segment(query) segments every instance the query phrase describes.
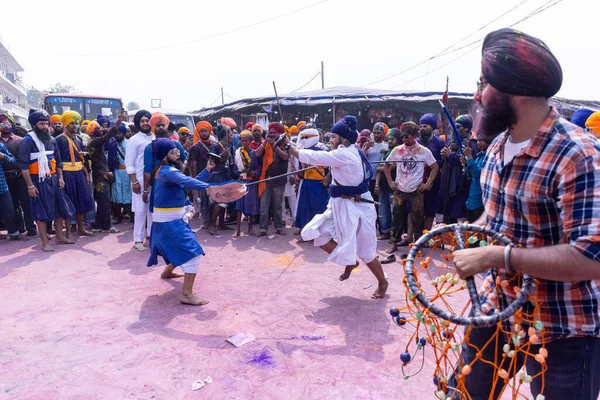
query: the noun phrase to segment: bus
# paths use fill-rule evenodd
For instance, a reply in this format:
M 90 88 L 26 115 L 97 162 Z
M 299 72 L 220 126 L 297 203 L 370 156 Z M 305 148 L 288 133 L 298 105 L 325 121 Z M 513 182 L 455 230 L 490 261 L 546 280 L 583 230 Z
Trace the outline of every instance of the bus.
M 98 115 L 107 115 L 112 124 L 116 122 L 119 114 L 123 108 L 122 98 L 113 97 L 93 96 L 78 94 L 46 93 L 44 97 L 44 109 L 50 114 L 62 114 L 66 111 L 71 110 L 78 112 L 84 120 L 92 120 L 96 119 Z
M 176 125 L 180 126 L 182 124 L 193 132 L 195 128 L 193 114 L 173 110 L 158 108 L 151 108 L 147 110 L 151 113 L 160 112 L 164 114 L 168 117 L 170 122 L 172 122 Z M 128 112 L 128 121 L 133 122 L 135 114 L 140 110 L 132 110 Z

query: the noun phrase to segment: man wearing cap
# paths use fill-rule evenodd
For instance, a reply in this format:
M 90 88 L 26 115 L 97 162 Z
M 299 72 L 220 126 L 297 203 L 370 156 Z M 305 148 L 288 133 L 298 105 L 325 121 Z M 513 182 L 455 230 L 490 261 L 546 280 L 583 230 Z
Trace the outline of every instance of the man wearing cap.
M 21 142 L 19 150 L 19 160 L 21 171 L 26 183 L 30 201 L 31 214 L 37 225 L 44 252 L 51 252 L 55 250 L 50 246 L 46 223 L 54 221 L 56 228 L 56 234 L 55 243 L 60 244 L 72 244 L 76 241 L 66 237 L 62 229 L 64 219 L 69 220 L 75 213 L 74 207 L 64 192 L 64 182 L 62 174 L 62 161 L 54 139 L 49 132 L 49 114 L 43 110 L 30 110 L 28 120 L 33 130 L 27 134 Z
M 446 139 L 447 146 L 440 151 L 444 161 L 442 172 L 442 177 L 441 189 L 442 197 L 441 202 L 438 208 L 438 212 L 442 215 L 445 223 L 455 223 L 458 219 L 463 220 L 466 216 L 466 202 L 469 196 L 469 182 L 466 175 L 463 170 L 463 166 L 460 160 L 462 153 L 454 133 Z M 463 145 L 469 146 L 472 154 L 478 154 L 477 141 L 471 138 L 471 131 L 473 124 L 473 118 L 469 115 L 461 115 L 456 118 L 455 124 L 460 135 Z
M 205 254 L 189 224 L 189 214 L 192 208 L 185 205 L 186 200 L 185 189 L 194 190 L 204 190 L 210 185 L 206 183 L 214 166 L 213 160 L 208 161 L 206 169 L 194 178 L 185 176 L 178 167 L 181 163 L 179 152 L 174 141 L 168 138 L 157 138 L 152 145 L 152 157 L 161 161 L 156 173 L 154 218 L 152 226 L 150 244 L 151 254 L 147 263 L 148 267 L 158 264 L 158 255 L 162 257 L 167 265 L 161 275 L 163 279 L 177 278 L 182 276 L 173 272 L 176 267 L 181 267 L 184 273 L 184 278 L 182 294 L 180 298 L 180 303 L 198 306 L 209 304 L 194 293 L 193 288 L 201 257 Z
M 440 170 L 443 164 L 443 159 L 441 152 L 445 145 L 445 140 L 433 133 L 437 129 L 438 119 L 434 113 L 423 114 L 419 121 L 419 139 L 416 141 L 430 150 L 436 161 Z M 441 194 L 440 192 L 441 180 L 441 174 L 438 174 L 432 185 L 431 189 L 423 193 L 424 207 L 424 229 L 428 230 L 432 228 L 434 217 L 435 217 L 439 206 Z M 429 166 L 426 166 L 425 171 L 427 177 L 431 172 Z
M 114 224 L 121 224 L 124 214 L 130 215 L 132 198 L 131 182 L 126 171 L 125 160 L 125 156 L 127 152 L 127 141 L 126 136 L 132 132 L 127 122 L 121 122 L 118 127 L 118 131 L 114 136 L 114 140 L 109 142 L 108 157 L 108 166 L 109 170 L 114 176 L 114 182 L 111 188 L 111 198 L 113 205 L 113 214 L 115 218 Z
M 15 158 L 15 162 L 9 162 L 6 158 L 3 162 L 3 167 L 8 187 L 13 204 L 15 216 L 14 222 L 17 226 L 20 233 L 27 231 L 27 236 L 37 236 L 37 231 L 36 226 L 31 216 L 29 197 L 27 193 L 27 186 L 20 169 L 19 160 L 19 149 L 22 138 L 14 134 L 15 122 L 11 116 L 7 114 L 0 114 L 0 141 Z
M 393 203 L 394 213 L 392 232 L 392 246 L 386 251 L 393 254 L 399 247 L 407 246 L 412 242 L 417 240 L 422 235 L 424 219 L 423 213 L 424 209 L 423 194 L 431 189 L 439 170 L 437 163 L 430 150 L 416 141 L 419 134 L 419 126 L 412 122 L 402 123 L 400 130 L 403 143 L 395 148 L 387 158 L 384 173 L 389 186 L 394 192 L 394 198 Z M 408 202 L 410 206 L 410 214 L 412 221 L 413 236 L 402 240 L 401 235 L 407 220 L 408 214 L 406 208 Z M 426 165 L 432 171 L 425 177 L 427 181 L 423 182 Z M 392 180 L 391 169 L 396 168 L 396 179 Z
M 385 296 L 388 286 L 381 264 L 377 258 L 376 221 L 376 213 L 369 187 L 371 176 L 375 174 L 364 152 L 355 146 L 358 137 L 356 116 L 346 116 L 333 126 L 332 144 L 335 149 L 330 152 L 293 148 L 286 137 L 281 145 L 302 163 L 307 164 L 331 167 L 333 179 L 330 188 L 330 199 L 327 208 L 323 214 L 316 215 L 303 229 L 301 234 L 304 241 L 314 240 L 314 244 L 330 254 L 329 260 L 339 265 L 345 266 L 345 272 L 339 277 L 340 281 L 348 280 L 352 271 L 359 265 L 357 256 L 367 265 L 378 281 L 378 286 L 371 298 L 380 299 Z
M 82 119 L 80 115 L 75 111 L 70 110 L 64 112 L 62 116 L 62 124 L 65 129 L 64 133 L 56 137 L 56 144 L 63 163 L 63 175 L 65 183 L 65 191 L 71 201 L 74 205 L 76 211 L 77 231 L 80 236 L 93 236 L 92 232 L 87 231 L 84 226 L 85 214 L 95 209 L 95 207 L 90 188 L 91 186 L 91 176 L 88 171 L 88 167 L 84 154 L 84 148 L 82 142 L 77 136 L 79 132 L 79 125 Z M 68 225 L 66 236 L 70 239 L 71 233 Z
M 152 114 L 146 110 L 139 110 L 134 117 L 134 124 L 138 132 L 129 141 L 127 145 L 127 152 L 125 155 L 125 162 L 126 170 L 132 184 L 132 210 L 134 213 L 134 248 L 139 251 L 147 250 L 143 244 L 145 237 L 149 237 L 152 223 L 152 215 L 149 211 L 148 204 L 143 200 L 142 193 L 142 184 L 144 180 L 144 150 L 155 138 L 154 134 L 151 130 L 150 125 L 150 121 Z
M 526 374 L 534 378 L 529 385 L 533 398 L 560 399 L 598 399 L 600 389 L 600 247 L 600 142 L 563 118 L 547 100 L 558 92 L 562 84 L 562 71 L 559 63 L 545 43 L 520 31 L 508 28 L 489 33 L 483 41 L 481 72 L 475 99 L 480 109 L 481 121 L 478 125 L 479 132 L 489 136 L 502 132 L 491 144 L 484 159 L 481 175 L 485 211 L 478 222 L 496 232 L 501 232 L 519 246 L 489 246 L 455 251 L 452 256 L 458 274 L 462 279 L 488 271 L 485 287 L 496 292 L 495 279 L 488 270 L 497 268 L 499 282 L 509 282 L 501 286 L 502 296 L 483 296 L 482 311 L 489 312 L 504 308 L 515 299 L 516 274 L 526 274 L 535 278 L 535 291 L 539 306 L 535 333 L 544 345 L 548 355 L 541 364 L 533 357 L 525 357 Z M 498 398 L 498 393 L 489 393 L 494 386 L 498 392 L 504 384 L 492 382 L 496 368 L 493 363 L 503 359 L 501 352 L 507 338 L 503 335 L 496 336 L 495 326 L 491 328 L 471 328 L 469 335 L 469 345 L 462 346 L 462 360 L 465 366 L 476 358 L 485 360 L 492 365 L 480 361 L 472 365 L 470 374 L 461 376 L 472 398 Z M 521 357 L 510 371 L 519 371 L 524 362 Z M 537 355 L 540 345 L 532 344 L 528 352 Z M 480 351 L 484 343 L 496 339 L 496 343 Z

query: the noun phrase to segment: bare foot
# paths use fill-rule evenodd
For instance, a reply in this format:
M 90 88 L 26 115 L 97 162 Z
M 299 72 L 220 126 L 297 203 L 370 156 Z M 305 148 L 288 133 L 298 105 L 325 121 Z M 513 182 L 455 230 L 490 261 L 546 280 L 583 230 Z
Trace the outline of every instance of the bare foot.
M 47 245 L 43 245 L 42 250 L 45 252 L 55 252 L 55 251 L 48 243 Z
M 347 266 L 345 267 L 345 271 L 339 278 L 340 281 L 344 281 L 348 279 L 349 279 L 350 276 L 352 271 L 356 268 L 357 268 L 359 264 L 358 260 L 355 265 L 351 266 Z
M 282 231 L 284 230 L 277 230 L 276 233 L 281 236 L 286 236 L 288 235 L 284 232 Z
M 185 275 L 172 272 L 163 272 L 161 275 L 161 279 L 170 279 L 183 277 Z
M 205 305 L 209 303 L 208 301 L 202 299 L 194 294 L 189 294 L 187 295 L 182 295 L 180 298 L 181 303 L 184 304 L 199 306 Z
M 57 244 L 75 244 L 76 242 L 76 240 L 71 238 L 60 238 L 57 236 L 56 235 L 55 242 Z
M 385 295 L 388 288 L 389 284 L 386 279 L 386 281 L 384 283 L 380 283 L 378 286 L 378 288 L 373 294 L 371 298 L 374 299 L 382 299 Z
M 78 235 L 81 236 L 93 237 L 94 235 L 93 233 L 85 230 L 80 230 L 79 232 L 78 230 Z
M 237 238 L 240 237 L 240 233 L 241 232 L 237 231 L 232 235 L 233 238 Z
M 267 235 L 267 232 L 259 232 L 257 236 L 258 237 L 262 237 Z
M 301 231 L 301 230 L 300 228 L 296 228 L 296 231 L 295 229 L 294 235 L 300 235 Z

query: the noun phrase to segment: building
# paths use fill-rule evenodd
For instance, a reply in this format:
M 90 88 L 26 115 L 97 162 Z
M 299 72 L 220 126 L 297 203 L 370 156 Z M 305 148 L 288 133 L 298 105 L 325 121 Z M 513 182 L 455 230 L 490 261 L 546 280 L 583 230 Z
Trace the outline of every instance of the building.
M 23 67 L 21 66 L 6 47 L 0 41 L 0 111 L 7 112 L 13 116 L 15 120 L 25 126 L 28 115 L 28 109 L 26 104 L 27 90 L 21 83 L 21 78 L 18 74 L 24 71 Z

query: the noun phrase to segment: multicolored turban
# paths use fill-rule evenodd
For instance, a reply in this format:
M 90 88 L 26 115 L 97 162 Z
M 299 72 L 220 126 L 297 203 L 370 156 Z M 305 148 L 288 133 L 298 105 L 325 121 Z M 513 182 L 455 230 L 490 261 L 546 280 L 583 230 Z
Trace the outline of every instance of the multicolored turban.
M 52 125 L 56 123 L 57 122 L 61 122 L 62 124 L 62 119 L 61 115 L 57 114 L 53 114 L 50 118 L 50 125 Z
M 82 119 L 81 115 L 78 112 L 71 110 L 64 112 L 61 117 L 61 121 L 64 127 L 68 126 L 70 123 L 74 122 L 75 124 L 79 124 Z M 52 118 L 51 116 L 51 120 L 52 122 Z
M 151 117 L 149 122 L 152 132 L 155 132 L 155 128 L 158 123 L 162 123 L 166 126 L 168 126 L 170 121 L 169 120 L 167 116 L 160 112 L 156 112 Z
M 0 114 L 0 122 L 6 121 L 10 123 L 12 125 L 10 129 L 11 133 L 13 130 L 13 129 L 16 125 L 14 120 L 9 114 L 5 113 L 4 114 Z
M 358 137 L 357 124 L 358 126 L 357 118 L 353 116 L 345 116 L 333 125 L 331 132 L 336 134 L 348 140 L 352 143 L 356 143 Z
M 389 136 L 393 137 L 396 141 L 397 143 L 401 143 L 402 141 L 402 132 L 401 130 L 396 128 L 392 128 L 389 132 Z
M 511 95 L 531 97 L 542 97 L 549 98 L 555 95 L 561 88 L 563 77 L 561 66 L 546 44 L 541 40 L 514 29 L 506 28 L 489 33 L 484 40 L 482 50 L 482 73 L 486 81 L 500 92 Z
M 401 125 L 400 130 L 402 135 L 407 134 L 408 134 L 414 137 L 417 137 L 419 133 L 419 127 L 416 123 L 412 122 L 406 122 Z
M 473 126 L 473 119 L 471 115 L 467 114 L 463 115 L 461 115 L 457 117 L 455 121 L 456 123 L 460 123 L 462 126 L 468 130 L 471 130 Z

